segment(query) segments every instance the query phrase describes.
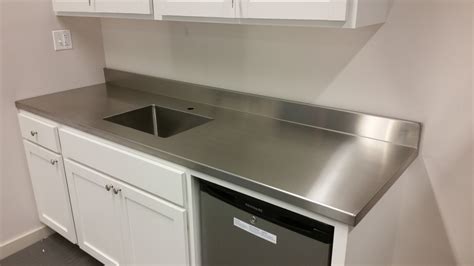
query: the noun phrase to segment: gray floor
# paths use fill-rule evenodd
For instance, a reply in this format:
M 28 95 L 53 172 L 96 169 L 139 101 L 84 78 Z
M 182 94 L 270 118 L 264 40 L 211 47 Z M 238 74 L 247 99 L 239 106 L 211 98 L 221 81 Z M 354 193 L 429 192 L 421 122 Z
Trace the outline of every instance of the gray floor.
M 51 236 L 28 247 L 0 261 L 1 266 L 35 265 L 46 265 L 51 266 L 62 265 L 85 266 L 90 266 L 103 265 L 83 251 L 77 246 L 57 234 Z

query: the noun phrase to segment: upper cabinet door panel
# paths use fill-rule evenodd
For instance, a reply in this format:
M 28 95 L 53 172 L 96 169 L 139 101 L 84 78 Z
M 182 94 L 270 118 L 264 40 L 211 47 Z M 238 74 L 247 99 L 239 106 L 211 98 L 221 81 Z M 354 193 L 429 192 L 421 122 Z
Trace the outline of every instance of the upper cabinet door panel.
M 220 18 L 235 18 L 235 8 L 237 0 L 166 0 L 155 0 L 155 13 L 159 16 L 176 16 L 197 17 Z
M 140 14 L 147 15 L 152 14 L 152 5 L 151 0 L 95 0 L 95 11 L 100 13 L 133 14 Z
M 242 18 L 255 19 L 281 19 L 304 20 L 315 20 L 338 21 L 345 21 L 347 13 L 347 0 L 306 0 L 302 1 L 286 0 L 241 0 Z
M 93 12 L 94 10 L 93 4 L 93 0 L 53 0 L 53 7 L 54 11 L 59 12 Z

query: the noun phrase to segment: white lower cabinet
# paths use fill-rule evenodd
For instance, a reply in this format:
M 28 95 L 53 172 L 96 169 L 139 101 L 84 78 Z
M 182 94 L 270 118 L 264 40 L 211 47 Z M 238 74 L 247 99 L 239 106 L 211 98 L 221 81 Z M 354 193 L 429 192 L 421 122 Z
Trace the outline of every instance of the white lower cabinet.
M 76 236 L 69 198 L 68 190 L 64 170 L 63 161 L 61 155 L 57 154 L 28 141 L 24 139 L 24 145 L 30 174 L 39 216 L 40 220 L 70 241 L 76 243 Z
M 72 161 L 66 159 L 66 170 L 78 237 L 79 246 L 105 264 L 111 265 L 188 265 L 188 255 L 186 215 L 185 210 L 145 192 Z

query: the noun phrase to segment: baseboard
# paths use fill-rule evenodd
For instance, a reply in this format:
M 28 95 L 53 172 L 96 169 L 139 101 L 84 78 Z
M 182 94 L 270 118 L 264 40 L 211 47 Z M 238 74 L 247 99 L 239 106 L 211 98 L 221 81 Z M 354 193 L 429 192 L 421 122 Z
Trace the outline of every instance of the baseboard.
M 40 240 L 45 238 L 49 236 L 54 233 L 51 229 L 45 226 L 40 227 L 32 230 L 12 239 L 0 244 L 0 260 L 1 260 L 29 246 Z

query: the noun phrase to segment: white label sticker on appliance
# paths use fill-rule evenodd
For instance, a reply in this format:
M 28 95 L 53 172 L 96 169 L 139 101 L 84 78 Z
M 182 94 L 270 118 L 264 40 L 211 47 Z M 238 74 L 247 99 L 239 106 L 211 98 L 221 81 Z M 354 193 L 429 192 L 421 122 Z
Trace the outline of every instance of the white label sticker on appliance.
M 277 236 L 268 232 L 265 231 L 252 225 L 242 221 L 237 218 L 234 217 L 233 220 L 234 226 L 235 226 L 254 235 L 270 242 L 274 244 L 277 244 Z

